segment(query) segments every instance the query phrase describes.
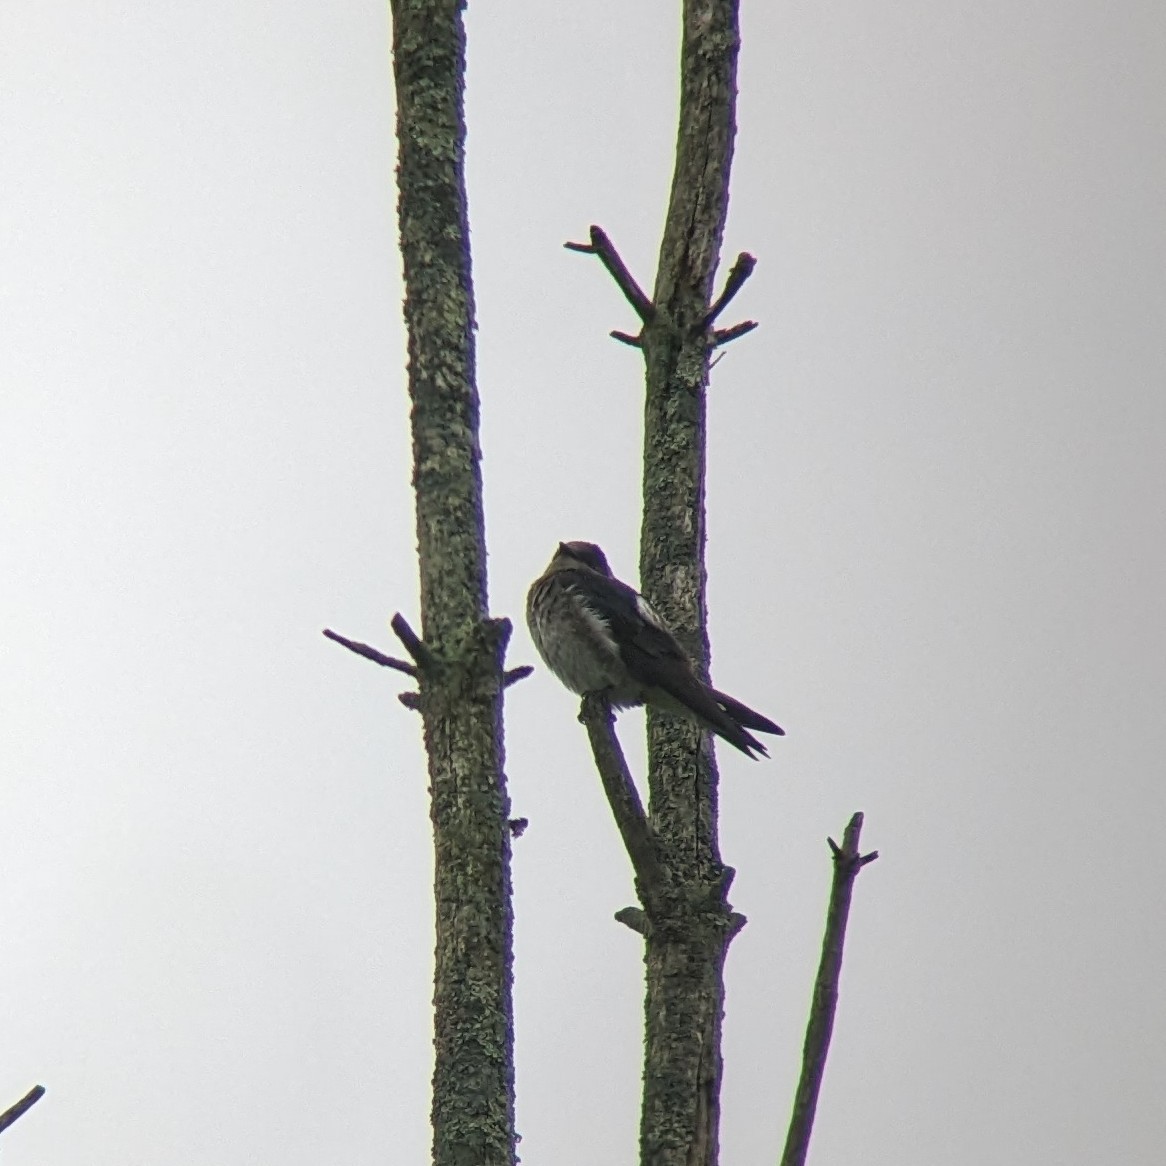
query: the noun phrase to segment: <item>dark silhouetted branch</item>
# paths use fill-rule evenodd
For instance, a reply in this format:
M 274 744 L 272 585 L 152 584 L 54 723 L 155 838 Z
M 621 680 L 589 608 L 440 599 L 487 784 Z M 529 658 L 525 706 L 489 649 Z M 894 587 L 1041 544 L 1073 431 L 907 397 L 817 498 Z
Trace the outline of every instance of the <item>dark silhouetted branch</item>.
M 415 666 L 407 662 L 388 656 L 371 646 L 363 643 L 351 640 L 329 629 L 324 629 L 323 635 L 347 648 L 351 651 L 374 662 L 401 672 L 415 678 L 418 672 Z
M 656 845 L 636 787 L 630 773 L 614 730 L 614 718 L 609 704 L 601 695 L 589 694 L 583 698 L 579 719 L 587 729 L 596 766 L 617 825 L 639 884 L 641 899 L 648 899 L 663 886 L 663 875 L 656 852 Z
M 524 665 L 507 670 L 503 676 L 503 686 L 508 687 L 531 675 L 534 670 L 532 666 L 528 665 Z
M 579 253 L 594 254 L 599 258 L 643 323 L 651 322 L 655 314 L 654 305 L 638 284 L 622 260 L 608 236 L 599 226 L 591 225 L 590 230 L 590 244 L 569 242 L 563 245 L 568 249 Z
M 390 627 L 400 640 L 416 664 L 418 669 L 423 670 L 432 666 L 434 662 L 433 654 L 420 638 L 416 634 L 405 619 L 400 613 L 395 613 L 390 622 Z
M 21 1099 L 2 1113 L 0 1113 L 0 1133 L 10 1126 L 32 1107 L 46 1092 L 45 1087 L 41 1085 L 36 1085 Z
M 612 330 L 609 335 L 621 343 L 634 348 L 642 349 L 643 345 L 641 337 L 637 335 L 633 335 L 617 330 Z
M 834 872 L 821 956 L 804 1044 L 802 1067 L 781 1166 L 804 1166 L 829 1047 L 837 1004 L 845 935 L 854 881 L 859 871 L 878 857 L 877 851 L 861 856 L 858 845 L 864 816 L 856 812 L 846 827 L 841 846 L 828 839 L 833 857 Z
M 702 322 L 701 331 L 705 331 L 713 325 L 720 315 L 741 289 L 752 273 L 756 265 L 756 258 L 743 251 L 738 256 L 727 278 L 725 286 L 720 296 L 716 299 Z

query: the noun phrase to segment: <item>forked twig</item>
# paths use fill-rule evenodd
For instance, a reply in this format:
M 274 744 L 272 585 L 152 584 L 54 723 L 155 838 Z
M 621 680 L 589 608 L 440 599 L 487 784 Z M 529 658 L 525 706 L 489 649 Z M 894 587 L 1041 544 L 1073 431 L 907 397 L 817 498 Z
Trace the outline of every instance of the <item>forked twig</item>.
M 396 614 L 390 625 L 417 663 L 413 664 L 387 655 L 370 645 L 349 639 L 329 629 L 324 629 L 323 635 L 353 652 L 383 666 L 391 668 L 417 679 L 423 667 L 429 666 L 433 660 L 432 653 L 414 632 L 401 615 Z M 523 665 L 504 671 L 501 683 L 505 689 L 532 674 L 533 666 Z M 400 693 L 398 698 L 405 707 L 415 711 L 420 710 L 420 695 L 415 692 Z
M 624 263 L 610 239 L 602 228 L 592 224 L 589 231 L 590 243 L 569 242 L 563 245 L 568 249 L 583 254 L 594 254 L 599 258 L 643 323 L 649 323 L 655 315 L 655 308 L 648 296 L 642 290 Z M 626 334 L 613 335 L 627 344 Z

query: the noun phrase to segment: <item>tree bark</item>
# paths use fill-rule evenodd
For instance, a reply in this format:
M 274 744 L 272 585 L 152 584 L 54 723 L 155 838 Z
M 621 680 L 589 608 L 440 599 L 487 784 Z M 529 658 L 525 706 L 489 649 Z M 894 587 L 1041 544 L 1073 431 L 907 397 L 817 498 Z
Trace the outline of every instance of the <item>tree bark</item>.
M 465 39 L 460 0 L 392 0 L 394 69 L 398 110 L 400 235 L 404 266 L 422 625 L 421 642 L 412 637 L 429 770 L 436 865 L 435 1054 L 432 1112 L 435 1166 L 513 1166 L 515 1161 L 509 805 L 503 769 L 502 696 L 504 685 L 503 657 L 511 625 L 488 617 L 479 441 L 479 403 L 475 381 L 473 297 L 464 174 L 464 92 Z M 408 626 L 394 626 L 409 648 Z
M 646 367 L 645 437 L 640 570 L 644 593 L 707 677 L 709 650 L 706 620 L 705 527 L 706 394 L 713 341 L 707 319 L 726 218 L 735 124 L 736 74 L 739 41 L 737 0 L 684 0 L 679 127 L 675 167 L 653 298 L 654 310 L 640 334 Z M 647 904 L 645 1088 L 641 1128 L 641 1161 L 647 1166 L 716 1166 L 718 1148 L 724 962 L 729 942 L 745 920 L 732 912 L 726 896 L 733 873 L 721 863 L 717 833 L 717 773 L 715 759 L 695 725 L 649 710 L 649 812 L 661 861 L 671 878 L 668 894 Z

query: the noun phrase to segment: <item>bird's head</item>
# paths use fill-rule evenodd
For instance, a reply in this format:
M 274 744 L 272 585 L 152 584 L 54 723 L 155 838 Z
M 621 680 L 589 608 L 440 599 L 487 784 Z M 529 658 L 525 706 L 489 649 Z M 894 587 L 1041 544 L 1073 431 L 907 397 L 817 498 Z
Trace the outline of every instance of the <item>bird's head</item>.
M 602 549 L 596 544 L 583 541 L 560 542 L 551 563 L 551 569 L 577 568 L 582 566 L 606 577 L 612 577 L 612 573 Z

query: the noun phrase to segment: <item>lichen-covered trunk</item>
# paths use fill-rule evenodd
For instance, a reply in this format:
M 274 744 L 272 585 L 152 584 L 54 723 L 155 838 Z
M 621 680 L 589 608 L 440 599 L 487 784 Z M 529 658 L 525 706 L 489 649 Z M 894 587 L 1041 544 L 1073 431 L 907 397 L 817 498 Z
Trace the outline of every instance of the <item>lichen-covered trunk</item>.
M 706 400 L 711 348 L 703 321 L 708 311 L 725 225 L 735 124 L 736 72 L 739 42 L 737 0 L 685 0 L 677 156 L 653 299 L 655 313 L 642 332 L 646 380 L 641 579 L 643 591 L 706 674 L 709 660 L 705 591 L 705 500 Z M 641 1160 L 644 1166 L 716 1166 L 718 1153 L 724 960 L 729 941 L 745 920 L 733 913 L 726 898 L 731 874 L 721 863 L 717 834 L 717 771 L 712 751 L 695 727 L 668 716 L 648 713 L 650 818 L 671 889 L 662 901 L 647 907 L 645 1092 L 641 1128 Z
M 515 1163 L 510 855 L 502 734 L 503 655 L 510 625 L 488 618 L 479 442 L 479 409 L 474 366 L 474 313 L 464 175 L 464 32 L 460 0 L 393 0 L 393 50 L 398 110 L 400 239 L 404 265 L 423 642 L 429 654 L 419 670 L 420 701 L 428 759 L 435 852 L 436 947 L 433 1106 L 433 1160 L 436 1166 L 511 1166 Z
M 500 637 L 487 635 L 457 663 L 453 674 L 432 684 L 423 683 L 422 707 L 431 786 L 431 814 L 434 834 L 436 931 L 434 1005 L 433 1160 L 436 1166 L 511 1166 L 515 1163 L 510 855 L 507 796 L 501 773 L 500 694 L 489 678 L 500 672 L 503 647 Z
M 702 1166 L 717 1162 L 718 1152 L 721 1063 L 721 1024 L 724 1000 L 723 967 L 732 925 L 715 909 L 698 921 L 688 919 L 682 928 L 654 927 L 647 938 L 646 1061 L 652 1071 L 645 1074 L 644 1097 L 645 1121 L 640 1159 L 645 1166 Z

